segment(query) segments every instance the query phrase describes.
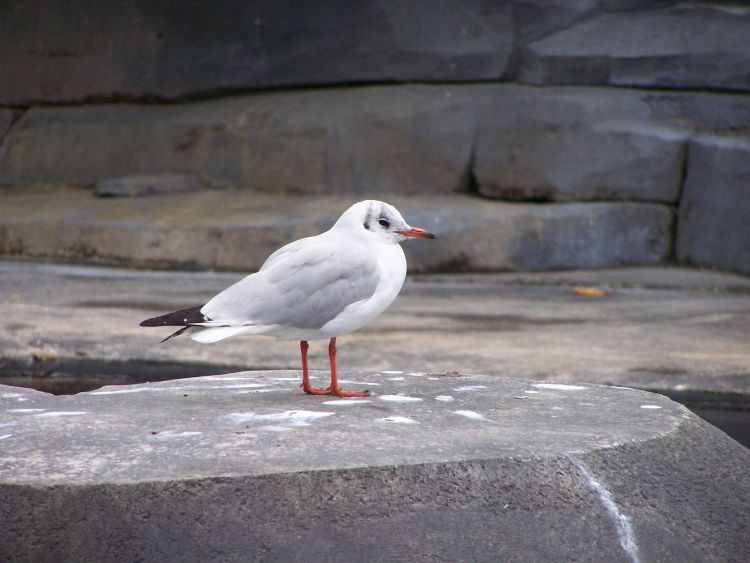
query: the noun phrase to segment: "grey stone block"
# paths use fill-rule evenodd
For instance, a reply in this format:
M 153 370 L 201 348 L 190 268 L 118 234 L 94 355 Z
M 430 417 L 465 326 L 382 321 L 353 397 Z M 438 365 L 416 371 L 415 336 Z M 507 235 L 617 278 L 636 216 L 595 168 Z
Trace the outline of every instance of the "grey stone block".
M 518 44 L 523 45 L 551 34 L 559 30 L 568 28 L 577 22 L 585 18 L 590 18 L 595 14 L 611 11 L 633 10 L 658 7 L 659 5 L 672 4 L 675 0 L 523 0 L 513 0 L 513 15 Z
M 28 111 L 6 139 L 6 150 L 0 159 L 0 184 L 51 183 L 92 184 L 111 177 L 146 174 L 195 173 L 210 183 L 280 193 L 368 193 L 388 191 L 445 193 L 458 190 L 465 186 L 477 116 L 472 103 L 482 95 L 468 88 L 418 87 L 379 87 L 270 93 L 175 106 L 109 105 L 36 109 Z
M 628 91 L 615 92 L 598 89 L 551 89 L 508 87 L 495 97 L 490 108 L 480 121 L 478 138 L 474 159 L 474 172 L 480 194 L 510 200 L 550 200 L 554 201 L 617 200 L 675 202 L 680 189 L 686 140 L 691 130 L 675 124 L 660 123 L 652 119 L 647 96 L 640 92 Z
M 510 0 L 488 3 L 477 0 L 454 2 L 372 0 L 353 2 L 336 0 L 319 3 L 280 1 L 246 2 L 239 0 L 224 1 L 220 7 L 193 0 L 174 4 L 141 0 L 124 5 L 76 0 L 15 5 L 0 17 L 0 103 L 22 105 L 40 102 L 67 102 L 94 99 L 172 99 L 191 95 L 280 86 L 364 82 L 493 80 L 505 74 L 514 46 Z
M 0 185 L 51 184 L 91 185 L 109 178 L 135 175 L 196 174 L 213 187 L 249 188 L 259 192 L 307 194 L 445 193 L 468 190 L 472 171 L 481 194 L 507 199 L 547 199 L 555 201 L 616 200 L 674 203 L 680 188 L 686 138 L 697 129 L 750 126 L 750 100 L 748 96 L 567 87 L 546 88 L 512 85 L 475 85 L 467 86 L 393 86 L 264 93 L 182 105 L 110 105 L 29 109 L 6 137 L 0 157 Z
M 1 147 L 2 141 L 9 130 L 13 119 L 13 111 L 5 109 L 0 109 L 0 145 Z
M 688 166 L 684 191 L 679 205 L 677 240 L 677 257 L 680 261 L 708 267 L 726 269 L 750 275 L 750 160 L 750 137 L 735 135 L 702 135 L 692 140 L 689 147 Z
M 112 178 L 98 182 L 95 187 L 96 195 L 104 197 L 123 197 L 142 196 L 169 193 L 175 193 L 195 191 L 205 187 L 204 183 L 196 175 L 176 174 L 162 174 L 156 175 L 128 176 L 116 178 Z
M 20 194 L 3 198 L 9 213 L 0 219 L 0 249 L 4 255 L 147 266 L 195 267 L 243 270 L 257 270 L 273 251 L 292 240 L 320 233 L 330 227 L 344 209 L 357 200 L 351 196 L 342 197 L 290 198 L 254 194 L 243 190 L 206 190 L 198 192 L 116 200 L 97 198 L 83 190 L 75 192 Z M 464 196 L 380 196 L 398 207 L 410 223 L 437 232 L 441 238 L 430 244 L 404 244 L 412 272 L 439 271 L 533 270 L 655 264 L 668 259 L 671 251 L 672 211 L 661 204 L 617 203 L 587 203 L 544 205 L 516 205 Z
M 441 236 L 440 243 L 433 248 L 423 245 L 409 245 L 404 248 L 414 271 L 457 271 L 546 270 L 602 267 L 632 264 L 655 264 L 666 261 L 670 256 L 673 213 L 667 206 L 656 204 L 618 203 L 586 203 L 543 205 L 517 205 L 482 201 L 461 206 L 437 206 L 426 212 L 409 208 L 408 216 L 413 223 L 426 222 Z
M 538 84 L 606 84 L 632 86 L 669 87 L 749 91 L 750 87 L 750 55 L 746 47 L 750 29 L 750 11 L 747 7 L 685 3 L 664 8 L 636 10 L 600 14 L 530 44 L 524 51 L 519 71 L 519 79 L 524 82 Z
M 750 547 L 743 530 L 750 493 L 750 452 L 676 403 L 656 394 L 591 385 L 538 383 L 504 377 L 373 373 L 347 374 L 348 385 L 373 390 L 370 399 L 350 401 L 306 396 L 299 390 L 297 371 L 240 373 L 124 387 L 109 387 L 64 398 L 1 385 L 3 463 L 0 467 L 0 558 L 13 561 L 90 560 L 325 560 L 330 561 L 415 560 L 560 560 L 740 560 Z

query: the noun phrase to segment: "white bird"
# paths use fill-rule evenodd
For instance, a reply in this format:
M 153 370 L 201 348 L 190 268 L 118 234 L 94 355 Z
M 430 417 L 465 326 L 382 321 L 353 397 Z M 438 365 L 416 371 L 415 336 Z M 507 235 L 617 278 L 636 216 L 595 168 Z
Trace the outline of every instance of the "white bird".
M 406 261 L 403 251 L 398 243 L 409 238 L 438 238 L 433 233 L 408 225 L 396 208 L 382 201 L 366 200 L 354 205 L 344 212 L 331 229 L 319 235 L 301 239 L 286 245 L 272 254 L 257 272 L 246 277 L 218 294 L 204 305 L 181 310 L 142 321 L 141 326 L 183 326 L 165 340 L 188 331 L 194 341 L 212 343 L 235 335 L 270 335 L 284 340 L 299 339 L 302 359 L 302 388 L 309 394 L 354 397 L 369 396 L 369 391 L 349 391 L 339 388 L 336 372 L 336 337 L 357 330 L 377 318 L 392 303 L 402 287 L 406 273 Z M 309 382 L 307 356 L 308 340 L 329 339 L 329 353 L 331 380 L 328 388 L 312 387 Z

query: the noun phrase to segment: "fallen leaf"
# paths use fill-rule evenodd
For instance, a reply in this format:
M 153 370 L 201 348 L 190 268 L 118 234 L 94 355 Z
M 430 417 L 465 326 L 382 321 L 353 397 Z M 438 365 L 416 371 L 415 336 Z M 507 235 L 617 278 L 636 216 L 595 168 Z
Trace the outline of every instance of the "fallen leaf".
M 582 287 L 578 286 L 571 289 L 575 294 L 586 297 L 601 297 L 605 296 L 605 291 L 596 288 Z

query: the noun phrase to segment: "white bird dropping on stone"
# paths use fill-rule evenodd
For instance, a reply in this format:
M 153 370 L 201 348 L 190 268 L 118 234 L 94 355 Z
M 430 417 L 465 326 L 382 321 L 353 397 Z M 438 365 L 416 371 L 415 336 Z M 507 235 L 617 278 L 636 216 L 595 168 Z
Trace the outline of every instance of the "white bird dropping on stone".
M 426 230 L 409 226 L 393 206 L 380 201 L 366 200 L 354 205 L 344 212 L 331 229 L 319 235 L 292 242 L 273 253 L 256 273 L 246 277 L 217 295 L 204 305 L 181 310 L 142 321 L 141 326 L 176 326 L 183 327 L 164 340 L 188 332 L 193 340 L 203 343 L 212 343 L 236 335 L 270 335 L 282 339 L 299 339 L 302 358 L 302 387 L 306 393 L 347 397 L 369 396 L 369 391 L 345 391 L 339 387 L 335 365 L 336 337 L 358 329 L 374 320 L 392 303 L 402 287 L 406 272 L 406 258 L 398 243 L 409 238 L 438 238 Z M 329 339 L 329 357 L 332 383 L 326 388 L 312 387 L 309 382 L 307 360 L 308 340 Z

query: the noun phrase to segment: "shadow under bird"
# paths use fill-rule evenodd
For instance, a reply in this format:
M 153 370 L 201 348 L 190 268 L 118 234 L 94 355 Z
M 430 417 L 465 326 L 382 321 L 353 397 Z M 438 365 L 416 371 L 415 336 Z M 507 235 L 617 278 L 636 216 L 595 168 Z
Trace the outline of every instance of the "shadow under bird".
M 367 200 L 354 205 L 344 212 L 331 229 L 319 235 L 298 240 L 283 247 L 272 254 L 257 272 L 246 277 L 218 294 L 204 305 L 181 310 L 145 320 L 139 324 L 146 327 L 173 326 L 183 327 L 164 340 L 186 333 L 199 343 L 212 343 L 236 335 L 268 335 L 287 340 L 300 339 L 302 363 L 302 387 L 307 394 L 361 397 L 370 395 L 368 391 L 343 390 L 338 385 L 336 369 L 336 337 L 356 330 L 371 322 L 388 308 L 400 291 L 406 275 L 406 260 L 399 243 L 408 238 L 437 238 L 434 233 L 408 225 L 395 207 L 381 201 Z M 324 388 L 310 386 L 307 360 L 308 340 L 329 339 L 330 385 Z

